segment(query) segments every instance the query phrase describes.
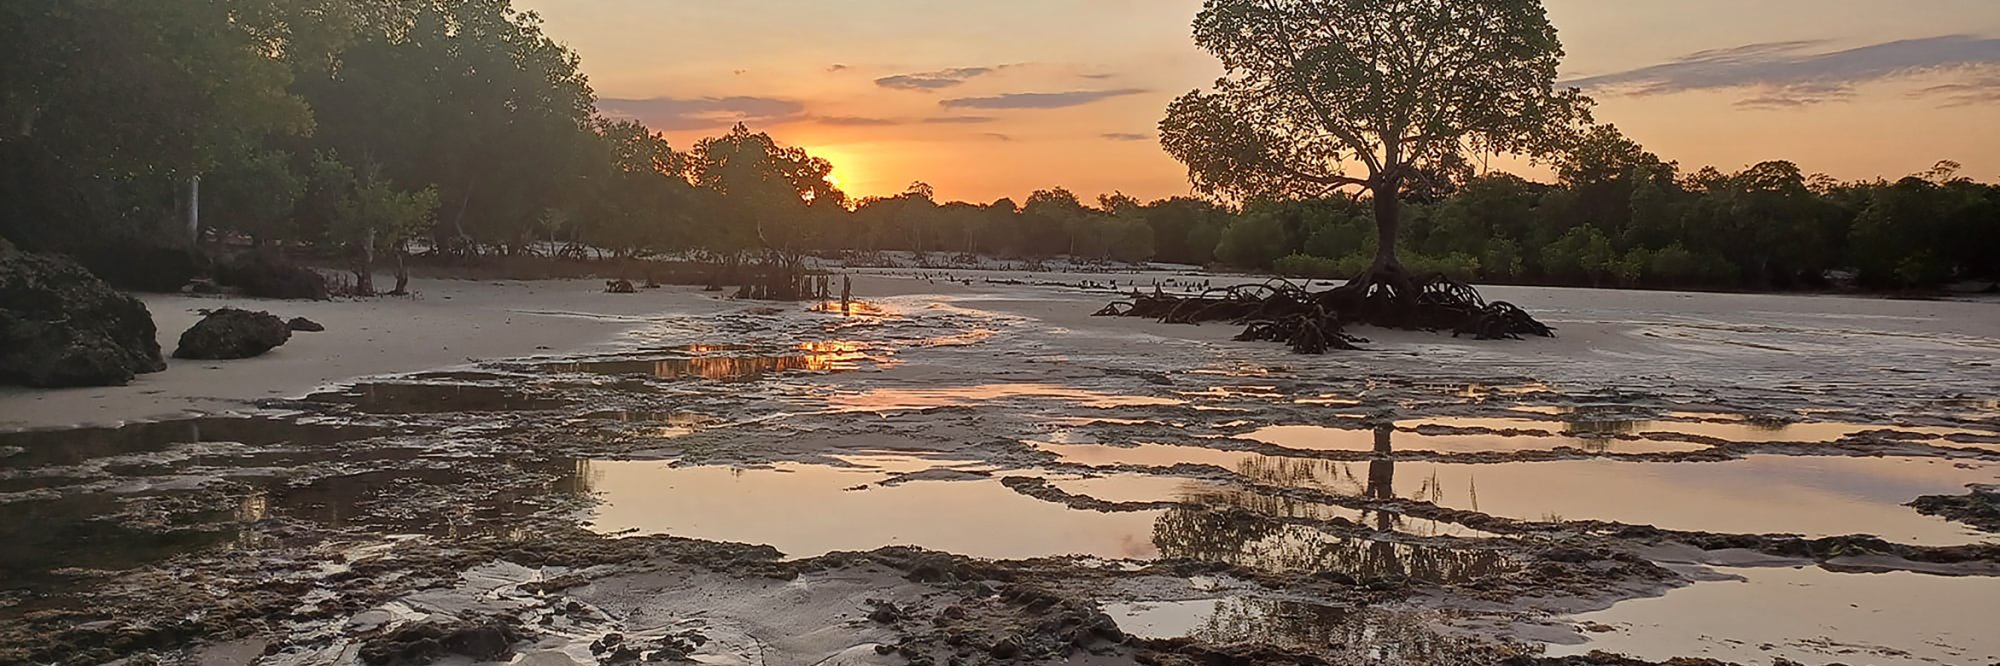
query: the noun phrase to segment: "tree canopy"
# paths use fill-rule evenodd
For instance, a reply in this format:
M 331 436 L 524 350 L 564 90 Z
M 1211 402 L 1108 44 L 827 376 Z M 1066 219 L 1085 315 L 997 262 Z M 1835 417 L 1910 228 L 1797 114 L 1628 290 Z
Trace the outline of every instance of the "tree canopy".
M 0 2 L 0 236 L 29 249 L 78 252 L 127 241 L 185 244 L 189 178 L 198 176 L 206 238 L 361 263 L 369 253 L 645 255 L 697 250 L 720 256 L 905 251 L 1034 259 L 1067 255 L 1079 261 L 1155 261 L 1346 278 L 1377 269 L 1387 248 L 1397 269 L 1487 281 L 1643 287 L 1818 288 L 1849 281 L 1876 288 L 1923 288 L 2000 276 L 2000 186 L 1971 179 L 1953 162 L 1892 181 L 1840 182 L 1779 158 L 1740 167 L 1683 169 L 1610 124 L 1586 125 L 1587 101 L 1553 83 L 1562 48 L 1533 0 L 1210 0 L 1195 23 L 1195 40 L 1225 65 L 1216 86 L 1175 100 L 1161 126 L 1165 150 L 1186 163 L 1197 195 L 1151 200 L 1049 187 L 988 203 L 953 202 L 924 180 L 890 196 L 851 198 L 831 180 L 834 163 L 751 127 L 725 128 L 681 151 L 645 124 L 600 113 L 576 55 L 544 34 L 539 18 L 503 0 L 217 0 L 198 2 Z M 1469 158 L 1497 150 L 1543 156 L 1557 176 L 1550 184 L 1469 168 Z
M 1395 249 L 1398 198 L 1408 189 L 1435 189 L 1468 171 L 1466 155 L 1472 151 L 1526 154 L 1550 154 L 1563 146 L 1561 130 L 1588 119 L 1588 101 L 1577 92 L 1555 88 L 1563 50 L 1539 0 L 1208 0 L 1194 22 L 1195 44 L 1220 60 L 1225 72 L 1210 91 L 1193 91 L 1172 102 L 1160 127 L 1164 149 L 1188 166 L 1191 181 L 1199 191 L 1236 198 L 1325 196 L 1343 188 L 1362 188 L 1374 198 L 1378 227 L 1377 269 L 1399 270 Z

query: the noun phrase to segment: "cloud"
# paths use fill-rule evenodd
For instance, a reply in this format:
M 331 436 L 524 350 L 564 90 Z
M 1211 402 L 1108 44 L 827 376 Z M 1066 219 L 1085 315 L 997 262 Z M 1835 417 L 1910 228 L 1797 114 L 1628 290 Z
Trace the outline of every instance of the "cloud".
M 995 118 L 988 116 L 939 116 L 925 118 L 921 122 L 925 124 L 980 124 L 994 122 Z
M 1745 90 L 1751 93 L 1737 105 L 1748 108 L 1793 108 L 1848 99 L 1859 85 L 1927 75 L 1990 72 L 2000 68 L 2000 38 L 1959 35 L 1941 36 L 1881 43 L 1843 50 L 1823 51 L 1824 41 L 1797 41 L 1762 43 L 1694 53 L 1667 63 L 1567 81 L 1568 85 L 1608 94 L 1649 95 L 1692 91 Z M 1957 98 L 1980 98 L 1980 90 L 1946 87 L 1936 93 Z
M 981 133 L 981 136 L 1003 142 L 1012 142 L 1015 138 L 1012 136 L 1007 134 L 995 132 Z
M 845 71 L 852 68 L 848 65 L 839 63 L 835 63 L 826 67 L 824 71 L 831 72 L 838 72 Z
M 1002 67 L 962 67 L 929 72 L 894 75 L 876 79 L 875 83 L 880 87 L 905 90 L 932 91 L 958 86 L 972 79 L 998 71 Z
M 795 120 L 804 116 L 805 106 L 797 101 L 763 97 L 734 96 L 729 97 L 680 98 L 664 97 L 641 99 L 608 98 L 599 100 L 597 107 L 608 115 L 636 120 L 658 131 L 695 130 L 725 127 L 738 123 L 765 124 Z
M 1134 133 L 1112 132 L 1099 135 L 1105 139 L 1116 141 L 1134 142 L 1143 141 L 1151 141 L 1155 136 L 1151 134 Z
M 2000 103 L 2000 73 L 1989 73 L 1978 78 L 1963 82 L 1937 85 L 1924 88 L 1914 92 L 1913 97 L 1942 97 L 1947 106 L 1965 106 L 1970 105 Z
M 1078 75 L 1082 78 L 1094 80 L 1104 80 L 1114 78 L 1118 75 L 1110 73 L 1084 73 Z
M 809 120 L 822 124 L 836 126 L 886 126 L 902 124 L 900 120 L 885 118 L 846 116 L 811 116 Z
M 1003 94 L 997 96 L 948 99 L 939 102 L 942 107 L 953 109 L 1055 109 L 1085 105 L 1111 98 L 1139 94 L 1147 91 L 1138 89 L 1114 89 L 1116 90 L 1078 91 L 1047 93 L 1036 92 Z

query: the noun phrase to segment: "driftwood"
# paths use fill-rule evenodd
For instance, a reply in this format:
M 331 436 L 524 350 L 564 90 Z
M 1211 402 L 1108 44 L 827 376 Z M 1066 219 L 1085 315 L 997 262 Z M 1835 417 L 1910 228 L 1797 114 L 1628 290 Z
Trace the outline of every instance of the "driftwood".
M 1095 314 L 1101 316 L 1144 317 L 1167 323 L 1197 324 L 1222 320 L 1246 327 L 1235 339 L 1283 342 L 1299 353 L 1320 354 L 1332 349 L 1350 350 L 1367 341 L 1344 332 L 1348 324 L 1364 324 L 1388 328 L 1437 331 L 1450 330 L 1456 336 L 1469 334 L 1478 339 L 1519 339 L 1525 335 L 1553 337 L 1553 330 L 1509 302 L 1488 302 L 1470 285 L 1439 275 L 1413 281 L 1398 270 L 1374 271 L 1339 287 L 1314 292 L 1280 277 L 1261 283 L 1212 288 L 1193 295 L 1168 294 L 1157 287 L 1150 293 L 1133 290 L 1124 301 L 1110 303 Z

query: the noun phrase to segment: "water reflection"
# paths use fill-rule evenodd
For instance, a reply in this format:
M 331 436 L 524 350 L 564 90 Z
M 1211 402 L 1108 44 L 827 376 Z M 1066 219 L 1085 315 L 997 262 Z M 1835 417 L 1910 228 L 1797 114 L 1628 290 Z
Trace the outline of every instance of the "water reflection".
M 859 370 L 864 363 L 885 364 L 888 358 L 870 353 L 869 346 L 860 343 L 832 341 L 804 343 L 783 351 L 745 354 L 758 348 L 746 345 L 692 345 L 675 350 L 675 355 L 663 358 L 583 361 L 548 364 L 540 367 L 545 371 L 620 375 L 643 375 L 661 379 L 700 379 L 714 381 L 746 381 L 784 372 L 835 372 Z
M 911 481 L 891 486 L 876 485 L 897 471 L 936 468 L 927 461 L 850 457 L 851 469 L 783 462 L 768 468 L 677 467 L 661 462 L 595 461 L 588 464 L 588 491 L 599 500 L 588 523 L 596 531 L 656 533 L 711 540 L 771 545 L 791 557 L 811 557 L 834 551 L 865 551 L 891 545 L 910 545 L 978 557 L 1010 559 L 1088 554 L 1112 559 L 1149 558 L 1156 554 L 1147 536 L 1158 511 L 1108 513 L 1075 509 L 1021 495 L 992 479 Z
M 1760 455 L 1719 462 L 1631 462 L 1612 460 L 1569 460 L 1526 462 L 1458 463 L 1391 459 L 1385 437 L 1398 441 L 1416 436 L 1379 429 L 1371 433 L 1371 450 L 1381 456 L 1366 462 L 1344 462 L 1173 446 L 1116 447 L 1083 445 L 1040 445 L 1070 460 L 1096 465 L 1129 464 L 1168 466 L 1178 462 L 1202 462 L 1227 467 L 1259 484 L 1353 497 L 1396 498 L 1532 521 L 1591 519 L 1684 530 L 1755 534 L 1784 533 L 1815 537 L 1864 533 L 1915 545 L 1954 545 L 1992 541 L 1995 537 L 1960 524 L 1920 514 L 1902 504 L 1925 494 L 1961 494 L 1966 484 L 2000 481 L 2000 467 L 1985 463 L 1906 457 L 1813 457 Z M 1213 499 L 1274 516 L 1296 511 L 1282 498 L 1236 490 L 1215 493 Z M 1376 529 L 1422 532 L 1423 525 L 1381 523 L 1394 517 L 1368 516 Z
M 1444 613 L 1374 607 L 1341 607 L 1293 600 L 1250 596 L 1234 596 L 1222 598 L 1104 604 L 1103 609 L 1130 635 L 1149 639 L 1192 638 L 1211 645 L 1265 645 L 1334 657 L 1331 663 L 1361 663 L 1387 665 L 1492 663 L 1495 653 L 1491 647 L 1474 640 L 1438 632 Z
M 1234 488 L 1192 490 L 1181 498 L 1201 508 L 1173 508 L 1155 524 L 1154 541 L 1164 556 L 1230 563 L 1276 571 L 1340 572 L 1358 579 L 1414 579 L 1437 583 L 1462 583 L 1510 571 L 1515 563 L 1497 550 L 1434 547 L 1392 541 L 1394 532 L 1430 536 L 1443 534 L 1466 535 L 1474 531 L 1455 525 L 1411 518 L 1389 511 L 1358 511 Z M 1359 475 L 1352 464 L 1311 460 L 1257 457 L 1243 461 L 1236 471 L 1260 485 L 1284 488 L 1307 488 L 1383 499 L 1396 498 L 1395 462 L 1385 457 L 1371 461 Z M 1333 518 L 1354 519 L 1383 533 L 1369 538 L 1340 537 L 1313 527 L 1265 519 L 1245 519 L 1245 512 L 1258 516 L 1324 521 Z M 1390 455 L 1393 429 L 1386 426 L 1374 430 L 1376 452 Z M 1413 496 L 1436 495 L 1436 479 L 1420 479 Z
M 121 426 L 27 431 L 0 433 L 0 449 L 20 449 L 15 454 L 0 456 L 0 469 L 74 465 L 88 460 L 162 451 L 177 445 L 216 442 L 238 443 L 247 446 L 266 446 L 289 443 L 309 447 L 318 447 L 370 438 L 389 433 L 389 429 L 360 425 L 305 423 L 285 419 L 250 417 L 199 417 L 166 421 L 134 423 Z
M 1012 399 L 1044 399 L 1068 402 L 1090 408 L 1180 405 L 1183 401 L 1175 399 L 1111 393 L 1056 384 L 1028 383 L 996 383 L 980 385 L 944 388 L 880 388 L 857 393 L 841 393 L 828 398 L 834 408 L 857 411 L 878 411 L 961 406 Z
M 463 384 L 445 384 L 372 382 L 359 384 L 342 391 L 315 394 L 307 397 L 308 401 L 351 405 L 357 411 L 374 414 L 429 414 L 459 412 L 493 412 L 549 410 L 569 405 L 569 401 L 549 396 L 533 395 L 513 387 Z
M 1727 580 L 1705 581 L 1655 597 L 1624 601 L 1606 610 L 1567 618 L 1573 622 L 1609 626 L 1611 631 L 1586 634 L 1586 643 L 1550 646 L 1553 657 L 1603 650 L 1649 660 L 1701 657 L 1739 663 L 1762 663 L 1774 660 L 1808 663 L 1838 662 L 1897 665 L 1989 663 L 2000 650 L 2000 638 L 1991 630 L 1994 599 L 2000 598 L 2000 578 L 1933 576 L 1913 573 L 1843 574 L 1816 568 L 1722 569 Z

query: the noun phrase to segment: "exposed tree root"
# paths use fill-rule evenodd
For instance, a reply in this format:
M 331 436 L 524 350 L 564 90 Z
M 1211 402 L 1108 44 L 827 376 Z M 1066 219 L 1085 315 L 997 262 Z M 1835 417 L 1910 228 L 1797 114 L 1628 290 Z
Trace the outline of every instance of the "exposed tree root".
M 1275 278 L 1264 283 L 1211 289 L 1194 296 L 1168 294 L 1156 288 L 1151 294 L 1135 291 L 1126 300 L 1105 305 L 1096 315 L 1152 318 L 1162 322 L 1195 324 L 1222 320 L 1246 326 L 1236 339 L 1283 342 L 1299 353 L 1319 354 L 1331 349 L 1352 350 L 1365 341 L 1343 331 L 1346 324 L 1365 324 L 1389 328 L 1438 331 L 1449 330 L 1456 336 L 1469 334 L 1478 339 L 1519 339 L 1526 334 L 1553 338 L 1554 331 L 1511 303 L 1485 301 L 1473 286 L 1439 275 L 1418 281 L 1394 263 L 1377 267 L 1339 287 L 1314 293 L 1288 280 Z

